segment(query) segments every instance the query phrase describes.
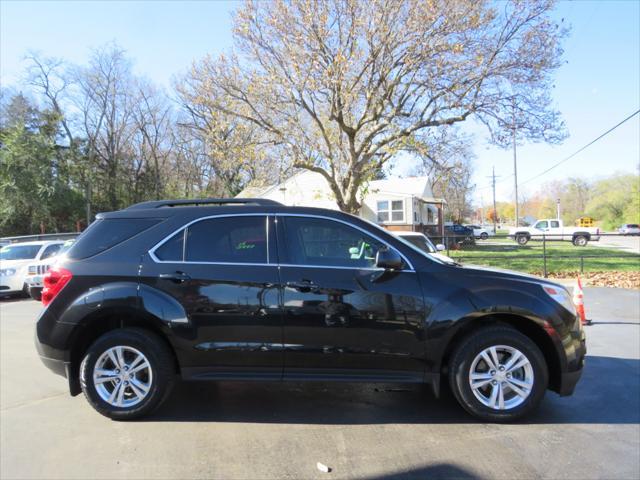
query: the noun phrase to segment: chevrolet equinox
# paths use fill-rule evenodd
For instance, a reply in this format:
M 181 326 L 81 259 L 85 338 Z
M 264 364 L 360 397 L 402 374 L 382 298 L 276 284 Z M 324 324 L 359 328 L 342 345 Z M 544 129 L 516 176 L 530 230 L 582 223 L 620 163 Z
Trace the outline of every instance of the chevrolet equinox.
M 485 421 L 509 421 L 523 416 L 539 405 L 547 389 L 570 396 L 580 376 L 586 351 L 584 332 L 569 293 L 563 286 L 538 278 L 506 271 L 462 265 L 424 252 L 371 222 L 338 211 L 286 206 L 264 199 L 207 199 L 144 202 L 119 211 L 101 214 L 45 277 L 42 301 L 45 306 L 36 324 L 36 345 L 43 363 L 67 379 L 71 396 L 81 392 L 99 413 L 117 420 L 135 419 L 153 411 L 168 397 L 177 375 L 186 380 L 302 380 L 419 383 L 428 383 L 437 397 L 445 381 L 464 410 Z

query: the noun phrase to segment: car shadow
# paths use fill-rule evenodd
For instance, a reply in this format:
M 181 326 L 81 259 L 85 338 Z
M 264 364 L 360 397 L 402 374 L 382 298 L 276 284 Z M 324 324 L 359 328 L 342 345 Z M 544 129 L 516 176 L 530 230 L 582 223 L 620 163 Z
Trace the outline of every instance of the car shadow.
M 377 476 L 362 477 L 363 480 L 399 480 L 422 479 L 428 479 L 432 480 L 443 479 L 472 480 L 480 480 L 482 477 L 465 469 L 455 465 L 447 463 L 438 463 L 440 464 L 429 465 L 412 469 L 396 472 L 392 472 Z
M 465 412 L 457 403 L 448 389 L 444 388 L 440 400 L 434 397 L 429 387 L 422 385 L 272 382 L 179 382 L 164 406 L 154 414 L 143 421 L 178 422 L 235 422 L 339 425 L 350 424 L 410 424 L 477 423 L 476 419 Z M 583 374 L 573 396 L 561 397 L 549 391 L 539 409 L 531 415 L 516 423 L 523 424 L 640 424 L 640 360 L 589 356 Z

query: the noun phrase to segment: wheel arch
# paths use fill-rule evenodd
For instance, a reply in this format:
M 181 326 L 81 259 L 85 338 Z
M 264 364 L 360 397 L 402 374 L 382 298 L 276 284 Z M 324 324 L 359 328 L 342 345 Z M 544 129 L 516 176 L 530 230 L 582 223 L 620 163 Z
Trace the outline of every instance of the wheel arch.
M 494 313 L 474 318 L 460 326 L 450 339 L 444 351 L 441 363 L 441 373 L 446 374 L 451 357 L 456 348 L 467 337 L 477 331 L 486 327 L 496 325 L 508 325 L 531 339 L 540 349 L 546 361 L 549 377 L 549 389 L 558 392 L 561 385 L 561 360 L 560 355 L 551 338 L 540 324 L 533 320 L 516 314 Z
M 159 339 L 165 343 L 172 355 L 176 373 L 179 373 L 179 364 L 174 346 L 170 342 L 166 331 L 168 327 L 159 319 L 142 310 L 129 305 L 116 305 L 94 311 L 85 316 L 82 320 L 81 326 L 76 327 L 74 335 L 69 340 L 69 356 L 70 364 L 68 380 L 71 394 L 75 395 L 80 393 L 79 374 L 79 367 L 85 353 L 92 344 L 103 335 L 114 330 L 133 327 L 154 333 Z

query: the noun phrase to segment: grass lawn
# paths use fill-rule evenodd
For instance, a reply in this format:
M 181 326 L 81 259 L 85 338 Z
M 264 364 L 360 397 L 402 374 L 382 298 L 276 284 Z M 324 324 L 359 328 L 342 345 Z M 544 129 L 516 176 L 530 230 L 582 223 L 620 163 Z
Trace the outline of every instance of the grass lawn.
M 547 271 L 551 273 L 576 271 L 580 271 L 580 256 L 584 257 L 584 271 L 640 271 L 640 255 L 615 249 L 604 248 L 592 246 L 580 247 L 573 246 L 570 242 L 548 242 L 546 247 L 547 261 Z M 543 271 L 543 251 L 542 242 L 530 242 L 524 246 L 519 246 L 514 241 L 505 242 L 499 238 L 499 244 L 487 244 L 479 240 L 477 245 L 460 250 L 449 252 L 452 258 L 464 264 L 474 264 L 498 267 L 532 273 L 539 273 Z

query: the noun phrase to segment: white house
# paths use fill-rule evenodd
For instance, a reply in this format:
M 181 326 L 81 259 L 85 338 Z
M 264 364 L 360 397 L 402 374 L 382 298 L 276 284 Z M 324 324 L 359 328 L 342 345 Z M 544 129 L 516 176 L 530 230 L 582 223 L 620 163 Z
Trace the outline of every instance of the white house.
M 438 236 L 443 235 L 443 199 L 435 198 L 434 199 L 427 176 L 420 177 L 398 178 L 371 181 L 365 186 L 360 215 L 361 217 L 381 225 L 390 230 L 404 230 L 419 231 Z M 338 209 L 334 196 L 325 178 L 318 173 L 303 170 L 279 184 L 263 187 L 248 187 L 236 196 L 243 198 L 264 198 L 274 200 L 286 205 L 316 207 L 332 209 Z

